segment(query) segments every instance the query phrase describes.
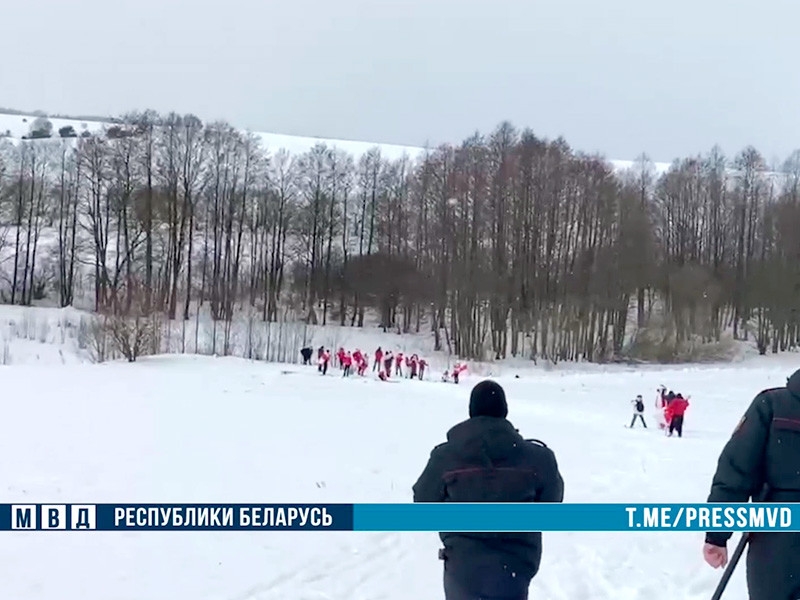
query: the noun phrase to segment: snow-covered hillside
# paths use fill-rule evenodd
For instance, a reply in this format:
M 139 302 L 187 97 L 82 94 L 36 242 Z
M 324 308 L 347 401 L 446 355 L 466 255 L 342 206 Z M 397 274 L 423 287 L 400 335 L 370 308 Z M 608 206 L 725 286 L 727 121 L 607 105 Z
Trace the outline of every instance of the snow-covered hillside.
M 254 360 L 293 364 L 303 361 L 299 351 L 306 345 L 313 348 L 324 346 L 334 352 L 341 347 L 351 351 L 359 349 L 371 356 L 378 347 L 409 355 L 415 353 L 425 358 L 431 366 L 431 376 L 438 376 L 457 360 L 445 351 L 433 352 L 433 336 L 428 332 L 402 335 L 376 327 L 354 328 L 335 325 L 314 326 L 299 322 L 278 323 L 264 322 L 256 316 L 253 320 L 241 319 L 232 323 L 226 339 L 225 327 L 207 318 L 196 320 L 159 323 L 158 350 L 162 353 L 191 354 L 246 357 Z M 0 365 L 67 364 L 92 363 L 122 358 L 114 352 L 110 336 L 97 329 L 99 318 L 93 313 L 72 308 L 25 307 L 2 305 L 0 309 Z M 530 367 L 530 361 L 521 359 L 503 363 L 471 364 L 470 371 L 476 374 L 493 375 Z
M 472 374 L 460 385 L 405 380 L 389 385 L 371 377 L 343 379 L 336 370 L 324 378 L 312 367 L 271 365 L 238 359 L 189 356 L 156 356 L 134 364 L 40 364 L 1 368 L 4 427 L 0 442 L 3 502 L 265 502 L 407 502 L 432 446 L 441 442 L 448 428 L 466 417 L 468 390 L 479 379 Z M 0 538 L 0 597 L 21 600 L 288 600 L 442 600 L 438 537 L 432 533 L 129 533 L 5 535 Z M 705 499 L 718 453 L 754 393 L 767 386 L 781 385 L 796 365 L 785 357 L 753 359 L 731 368 L 691 368 L 651 370 L 606 369 L 605 373 L 525 371 L 520 378 L 499 377 L 510 401 L 510 420 L 527 436 L 543 439 L 557 452 L 569 502 L 697 502 Z M 532 597 L 541 600 L 707 600 L 719 576 L 701 561 L 701 533 L 545 533 L 543 569 L 532 585 Z M 656 428 L 628 430 L 631 397 L 640 392 L 650 400 L 661 382 L 692 397 L 684 439 L 665 438 Z M 725 600 L 744 600 L 743 568 L 736 571 Z
M 416 353 L 428 362 L 431 377 L 438 378 L 459 359 L 445 349 L 434 351 L 434 337 L 426 328 L 418 333 L 400 334 L 374 326 L 361 328 L 341 327 L 337 325 L 314 326 L 299 322 L 264 323 L 256 314 L 252 319 L 242 318 L 232 323 L 229 330 L 204 314 L 203 318 L 193 318 L 188 321 L 160 322 L 157 341 L 159 353 L 171 354 L 242 357 L 258 361 L 296 364 L 302 361 L 300 351 L 305 345 L 316 349 L 322 345 L 334 352 L 341 347 L 351 351 L 360 350 L 369 356 L 372 370 L 372 355 L 378 347 L 407 355 Z M 98 363 L 123 358 L 114 349 L 109 333 L 98 326 L 102 321 L 95 313 L 72 308 L 32 307 L 0 305 L 0 365 L 15 366 Z M 589 372 L 598 373 L 626 371 L 638 372 L 638 365 L 609 365 L 580 362 L 534 362 L 524 356 L 488 362 L 467 361 L 470 376 L 510 376 L 526 372 Z M 753 359 L 770 365 L 774 361 L 797 361 L 797 352 L 789 352 L 784 355 L 760 357 L 752 343 L 728 341 L 728 353 L 708 360 L 708 366 L 752 364 Z M 651 371 L 673 369 L 668 365 L 649 365 Z
M 414 159 L 423 155 L 428 149 L 421 146 L 409 146 L 366 141 L 359 141 L 298 136 L 266 132 L 253 132 L 266 148 L 273 153 L 283 149 L 292 154 L 299 154 L 307 152 L 317 144 L 323 143 L 330 147 L 339 149 L 355 157 L 361 156 L 373 148 L 378 147 L 383 157 L 390 160 L 396 160 L 405 156 Z M 0 113 L 0 136 L 8 132 L 12 140 L 18 140 L 29 133 L 31 123 L 35 121 L 37 115 L 23 115 Z M 114 125 L 108 122 L 53 118 L 52 123 L 55 136 L 61 127 L 72 126 L 79 135 L 84 131 L 95 133 L 101 132 L 104 128 Z M 635 165 L 633 160 L 609 160 L 620 172 Z M 657 173 L 664 173 L 669 167 L 669 163 L 655 163 L 654 167 Z M 452 143 L 459 143 L 455 139 Z

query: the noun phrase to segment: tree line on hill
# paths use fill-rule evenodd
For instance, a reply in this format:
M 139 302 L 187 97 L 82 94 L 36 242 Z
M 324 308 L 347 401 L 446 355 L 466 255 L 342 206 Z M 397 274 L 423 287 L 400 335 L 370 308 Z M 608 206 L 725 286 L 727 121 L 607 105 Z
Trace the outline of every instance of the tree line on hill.
M 0 213 L 5 233 L 0 239 L 0 300 L 25 305 L 53 293 L 64 307 L 90 293 L 95 311 L 123 318 L 158 313 L 169 319 L 188 319 L 200 308 L 219 321 L 229 322 L 244 310 L 272 323 L 294 314 L 310 323 L 365 327 L 365 314 L 379 314 L 381 326 L 401 332 L 429 331 L 437 348 L 473 360 L 519 356 L 556 361 L 603 361 L 627 357 L 666 361 L 688 358 L 699 348 L 720 346 L 728 329 L 735 339 L 753 339 L 762 353 L 794 350 L 800 340 L 800 150 L 772 168 L 752 146 L 727 159 L 717 147 L 705 155 L 676 160 L 662 175 L 643 154 L 629 170 L 620 171 L 600 156 L 577 153 L 562 139 L 548 140 L 504 122 L 488 135 L 476 134 L 459 145 L 430 149 L 420 156 L 389 160 L 376 148 L 358 157 L 321 143 L 300 156 L 264 146 L 260 139 L 222 122 L 203 123 L 196 116 L 147 112 L 125 115 L 101 135 L 0 141 Z M 42 250 L 49 235 L 53 250 Z

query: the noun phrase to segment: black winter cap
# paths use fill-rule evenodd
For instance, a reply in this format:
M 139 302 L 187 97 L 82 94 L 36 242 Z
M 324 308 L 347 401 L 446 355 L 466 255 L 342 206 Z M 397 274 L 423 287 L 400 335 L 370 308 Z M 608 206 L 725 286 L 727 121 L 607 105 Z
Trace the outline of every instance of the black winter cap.
M 500 385 L 488 379 L 477 384 L 471 391 L 469 409 L 469 417 L 473 417 L 486 416 L 500 418 L 505 418 L 508 413 L 508 408 L 504 391 Z

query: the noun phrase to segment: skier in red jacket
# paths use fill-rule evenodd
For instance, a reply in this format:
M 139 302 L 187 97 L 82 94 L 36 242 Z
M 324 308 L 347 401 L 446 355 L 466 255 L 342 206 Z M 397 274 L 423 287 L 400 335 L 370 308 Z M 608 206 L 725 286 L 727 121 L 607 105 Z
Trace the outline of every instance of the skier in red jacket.
M 358 376 L 364 376 L 366 371 L 368 367 L 368 359 L 366 355 L 361 355 L 360 360 L 357 364 L 358 366 Z
M 376 360 L 373 364 L 373 370 L 374 372 L 377 368 L 379 371 L 382 364 L 383 354 L 381 347 L 379 347 L 375 352 L 374 359 Z
M 330 351 L 326 349 L 323 352 L 320 359 L 320 371 L 322 375 L 326 375 L 331 357 Z
M 428 363 L 425 359 L 421 359 L 419 362 L 419 380 L 423 380 L 424 373 Z
M 335 357 L 336 355 L 336 360 L 335 364 L 337 364 L 341 371 L 344 369 L 345 352 L 344 348 L 340 347 L 337 351 Z
M 351 373 L 351 368 L 353 360 L 351 353 L 347 351 L 347 353 L 343 355 L 341 361 L 343 373 L 343 377 L 349 377 Z
M 668 436 L 672 436 L 673 432 L 677 430 L 678 437 L 682 437 L 682 432 L 684 420 L 684 415 L 689 405 L 688 400 L 683 398 L 679 392 L 675 397 L 668 405 L 667 410 L 669 417 L 669 429 Z

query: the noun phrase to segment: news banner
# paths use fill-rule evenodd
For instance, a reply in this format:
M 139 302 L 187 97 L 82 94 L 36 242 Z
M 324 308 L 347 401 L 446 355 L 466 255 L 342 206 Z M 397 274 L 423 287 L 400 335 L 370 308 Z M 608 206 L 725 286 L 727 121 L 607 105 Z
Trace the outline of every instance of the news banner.
M 439 532 L 498 532 L 543 531 L 566 532 L 687 531 L 800 531 L 800 504 L 626 504 L 446 503 L 407 504 L 0 504 L 0 531 L 288 531 Z

